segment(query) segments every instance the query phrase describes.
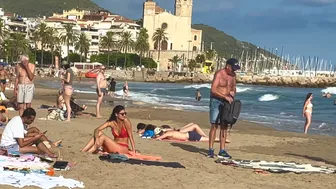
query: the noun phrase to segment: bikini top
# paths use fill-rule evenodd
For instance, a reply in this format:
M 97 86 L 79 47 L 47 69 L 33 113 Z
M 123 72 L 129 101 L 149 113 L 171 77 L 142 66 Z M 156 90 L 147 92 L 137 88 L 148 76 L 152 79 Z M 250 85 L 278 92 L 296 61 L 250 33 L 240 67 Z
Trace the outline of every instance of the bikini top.
M 118 135 L 115 131 L 113 127 L 112 130 L 112 135 L 116 138 L 129 138 L 129 137 L 128 133 L 125 127 L 123 125 L 120 132 Z
M 306 106 L 309 108 L 313 107 L 313 105 L 314 104 L 310 103 Z

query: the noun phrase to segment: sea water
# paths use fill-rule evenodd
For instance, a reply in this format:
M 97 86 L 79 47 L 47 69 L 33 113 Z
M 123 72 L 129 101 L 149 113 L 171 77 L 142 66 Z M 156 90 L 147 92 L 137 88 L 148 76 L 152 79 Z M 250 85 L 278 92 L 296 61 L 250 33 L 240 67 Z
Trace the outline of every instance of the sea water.
M 309 132 L 315 134 L 336 136 L 336 121 L 334 116 L 336 115 L 336 106 L 333 104 L 336 97 L 336 88 L 332 87 L 323 89 L 315 88 L 302 88 L 280 87 L 245 85 L 238 84 L 236 99 L 242 100 L 242 110 L 240 119 L 258 123 L 280 130 L 296 132 L 303 132 L 303 128 L 305 123 L 305 119 L 302 114 L 303 103 L 308 92 L 314 93 L 313 104 L 313 114 L 312 123 Z M 168 107 L 175 109 L 209 112 L 210 84 L 182 84 L 160 83 L 129 82 L 129 100 L 140 101 L 158 106 Z M 82 82 L 74 84 L 75 91 L 81 93 L 96 93 L 95 90 L 96 87 L 94 82 Z M 123 93 L 122 91 L 123 83 L 118 81 L 116 88 L 116 95 L 122 97 Z M 329 92 L 335 95 L 329 99 L 321 97 L 322 92 Z M 196 88 L 200 90 L 202 97 L 201 102 L 195 99 Z M 59 87 L 59 84 L 52 82 L 47 82 L 42 84 L 56 88 Z

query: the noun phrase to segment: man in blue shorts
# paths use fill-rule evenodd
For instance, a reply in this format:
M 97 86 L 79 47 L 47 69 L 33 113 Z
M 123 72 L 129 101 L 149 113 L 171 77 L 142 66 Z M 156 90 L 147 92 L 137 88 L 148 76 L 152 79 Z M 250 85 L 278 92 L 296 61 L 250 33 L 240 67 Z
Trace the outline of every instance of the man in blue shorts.
M 233 58 L 227 60 L 225 68 L 217 71 L 214 77 L 211 88 L 210 101 L 210 112 L 209 116 L 210 118 L 211 128 L 209 134 L 209 148 L 208 157 L 214 158 L 214 149 L 213 147 L 218 126 L 220 126 L 220 133 L 219 137 L 220 141 L 220 149 L 217 157 L 219 158 L 230 159 L 231 157 L 225 150 L 225 141 L 226 141 L 228 125 L 226 124 L 220 124 L 219 115 L 219 108 L 221 104 L 225 101 L 232 103 L 234 97 L 236 93 L 236 76 L 235 71 L 240 69 L 240 67 L 237 60 Z

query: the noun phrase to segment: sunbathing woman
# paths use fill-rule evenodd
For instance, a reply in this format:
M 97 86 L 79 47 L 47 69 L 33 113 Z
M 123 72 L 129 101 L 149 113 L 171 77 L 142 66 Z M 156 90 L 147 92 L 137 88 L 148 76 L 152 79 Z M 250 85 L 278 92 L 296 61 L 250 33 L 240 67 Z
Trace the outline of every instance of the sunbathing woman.
M 126 154 L 130 153 L 129 150 L 128 140 L 131 144 L 133 154 L 135 154 L 135 146 L 134 139 L 132 133 L 132 127 L 130 122 L 126 116 L 126 112 L 124 106 L 119 105 L 114 108 L 109 120 L 108 119 L 105 123 L 94 130 L 94 137 L 92 137 L 86 145 L 81 151 L 84 152 L 89 152 L 94 153 L 92 152 L 102 151 L 110 153 L 115 153 Z M 110 126 L 113 135 L 114 137 L 114 141 L 106 135 L 101 131 Z
M 186 125 L 177 131 L 172 130 L 164 132 L 161 132 L 159 137 L 156 138 L 159 140 L 168 139 L 186 141 L 209 141 L 209 139 L 203 131 L 197 124 L 191 123 L 187 125 Z M 216 139 L 216 141 L 219 141 L 219 139 Z

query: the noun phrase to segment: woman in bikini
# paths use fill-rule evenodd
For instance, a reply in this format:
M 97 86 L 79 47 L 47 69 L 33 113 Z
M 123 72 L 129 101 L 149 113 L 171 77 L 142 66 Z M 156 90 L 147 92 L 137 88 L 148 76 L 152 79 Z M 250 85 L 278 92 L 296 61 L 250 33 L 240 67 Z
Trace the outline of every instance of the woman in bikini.
M 130 141 L 131 145 L 131 152 L 135 155 L 135 145 L 133 136 L 132 131 L 132 127 L 130 122 L 126 116 L 126 112 L 124 106 L 119 105 L 114 108 L 112 113 L 109 119 L 105 123 L 94 130 L 94 135 L 85 146 L 81 151 L 84 152 L 88 152 L 93 153 L 98 151 L 102 151 L 110 153 L 115 153 L 126 154 L 130 153 L 129 146 L 128 142 Z M 113 135 L 114 136 L 114 140 L 105 135 L 102 131 L 103 129 L 110 127 Z
M 306 122 L 304 128 L 304 133 L 307 134 L 309 126 L 310 126 L 311 122 L 313 107 L 312 101 L 313 97 L 313 94 L 312 93 L 308 93 L 306 97 L 306 98 L 303 108 L 303 117 L 307 118 L 306 119 Z
M 63 81 L 62 79 L 63 85 L 63 90 L 64 90 L 63 94 L 63 98 L 66 106 L 67 112 L 67 120 L 69 123 L 71 116 L 71 111 L 72 111 L 70 103 L 71 97 L 73 93 L 74 90 L 72 86 L 74 77 L 74 74 L 71 68 L 69 63 L 68 63 L 64 65 L 64 69 L 66 69 L 66 71 Z

